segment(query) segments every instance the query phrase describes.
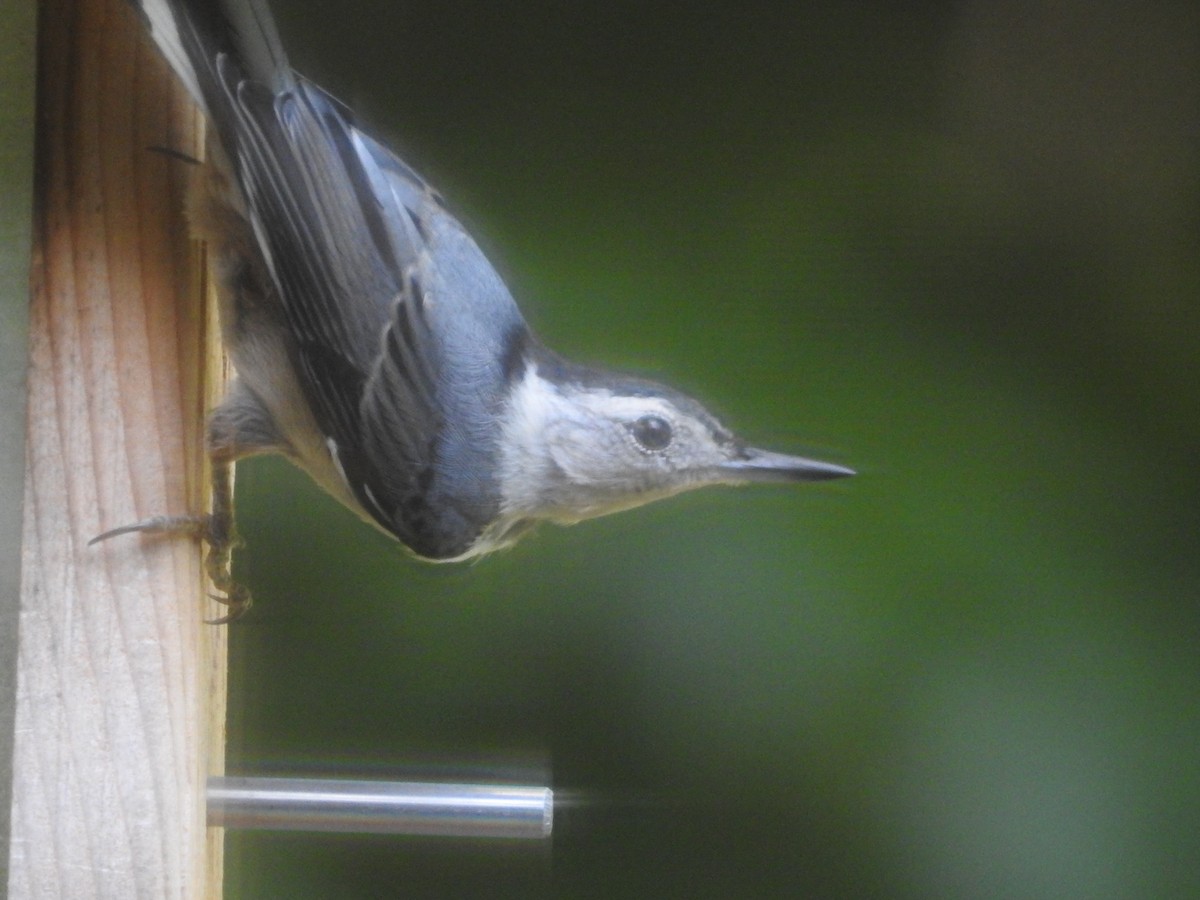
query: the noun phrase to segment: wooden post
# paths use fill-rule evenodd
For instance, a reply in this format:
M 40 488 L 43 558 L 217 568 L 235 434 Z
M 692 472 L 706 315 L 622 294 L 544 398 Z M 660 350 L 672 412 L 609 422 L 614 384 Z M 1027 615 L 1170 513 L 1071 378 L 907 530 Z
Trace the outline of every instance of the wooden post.
M 221 610 L 206 598 L 198 545 L 188 540 L 125 536 L 94 546 L 86 542 L 102 530 L 157 514 L 204 510 L 207 501 L 202 417 L 222 379 L 210 304 L 204 302 L 200 248 L 188 240 L 182 205 L 190 165 L 147 148 L 167 147 L 200 157 L 201 125 L 198 114 L 143 35 L 133 10 L 121 0 L 43 0 L 39 21 L 38 120 L 26 471 L 9 891 L 12 898 L 212 897 L 221 895 L 221 831 L 205 828 L 205 777 L 223 771 L 225 630 L 202 623 Z
M 34 0 L 6 0 L 0 6 L 0 128 L 0 274 L 0 886 L 7 884 L 11 803 L 11 781 L 20 580 L 20 557 L 24 484 L 26 384 L 28 349 L 29 268 L 31 239 L 36 12 Z

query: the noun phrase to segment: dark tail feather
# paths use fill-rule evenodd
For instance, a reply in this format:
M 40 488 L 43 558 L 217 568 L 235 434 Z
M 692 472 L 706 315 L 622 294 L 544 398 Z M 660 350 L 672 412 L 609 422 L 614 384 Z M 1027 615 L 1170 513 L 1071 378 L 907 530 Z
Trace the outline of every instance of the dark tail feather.
M 217 60 L 224 56 L 225 72 L 236 71 L 237 79 L 255 82 L 276 93 L 294 86 L 294 78 L 283 51 L 273 19 L 264 0 L 129 0 L 139 12 L 153 40 L 197 102 L 211 114 L 221 105 L 214 92 L 222 91 L 217 74 Z

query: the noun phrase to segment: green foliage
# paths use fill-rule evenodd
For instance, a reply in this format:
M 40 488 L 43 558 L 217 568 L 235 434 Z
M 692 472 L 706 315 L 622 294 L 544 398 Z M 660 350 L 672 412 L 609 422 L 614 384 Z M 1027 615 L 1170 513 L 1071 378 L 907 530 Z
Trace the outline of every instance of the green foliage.
M 239 468 L 245 578 L 259 602 L 235 628 L 230 770 L 396 775 L 431 766 L 457 772 L 517 765 L 588 801 L 562 813 L 551 851 L 292 835 L 232 835 L 229 897 L 536 896 L 593 897 L 1176 897 L 1199 890 L 1199 468 L 1197 157 L 1182 150 L 1200 83 L 1181 12 L 1157 5 L 1134 23 L 1103 3 L 1066 28 L 1048 11 L 1024 35 L 991 22 L 984 7 L 926 6 L 923 15 L 882 6 L 506 6 L 502 15 L 469 5 L 276 4 L 298 66 L 356 104 L 465 212 L 548 344 L 572 356 L 640 370 L 700 394 L 755 443 L 842 461 L 862 471 L 857 479 L 812 489 L 711 491 L 533 538 L 513 551 L 464 568 L 418 565 L 280 463 L 256 460 Z

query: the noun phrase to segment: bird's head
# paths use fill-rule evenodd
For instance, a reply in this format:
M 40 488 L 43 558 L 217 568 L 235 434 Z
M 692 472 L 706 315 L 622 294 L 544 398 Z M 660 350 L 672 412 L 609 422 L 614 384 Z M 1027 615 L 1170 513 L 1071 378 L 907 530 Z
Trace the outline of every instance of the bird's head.
M 810 459 L 765 451 L 747 446 L 696 401 L 673 389 L 649 381 L 566 365 L 546 366 L 528 365 L 513 386 L 501 440 L 503 510 L 510 517 L 569 523 L 626 509 L 695 488 L 721 484 L 822 481 L 855 474 L 851 469 Z

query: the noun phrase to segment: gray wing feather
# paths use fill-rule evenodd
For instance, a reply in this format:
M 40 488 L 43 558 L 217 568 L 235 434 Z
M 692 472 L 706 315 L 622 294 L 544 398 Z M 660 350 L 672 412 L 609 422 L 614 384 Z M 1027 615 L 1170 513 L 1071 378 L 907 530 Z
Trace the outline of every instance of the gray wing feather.
M 498 489 L 489 479 L 496 461 L 490 426 L 504 399 L 508 348 L 528 332 L 515 303 L 486 258 L 425 182 L 397 157 L 356 127 L 348 111 L 322 90 L 291 73 L 265 6 L 258 0 L 136 0 L 169 61 L 207 111 L 245 199 L 245 209 L 292 335 L 295 372 L 321 429 L 337 445 L 338 461 L 352 491 L 377 520 L 422 556 L 441 557 L 463 554 L 499 505 Z

